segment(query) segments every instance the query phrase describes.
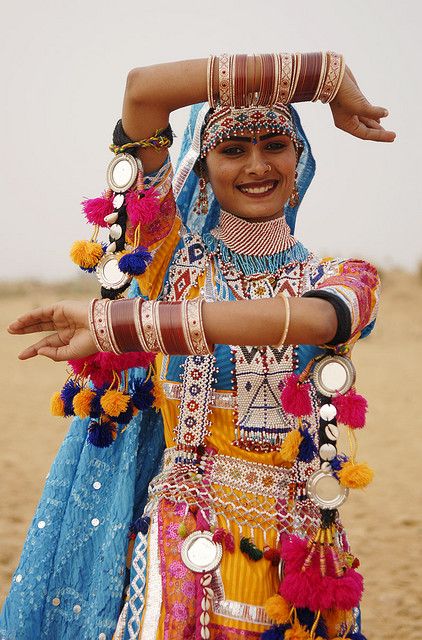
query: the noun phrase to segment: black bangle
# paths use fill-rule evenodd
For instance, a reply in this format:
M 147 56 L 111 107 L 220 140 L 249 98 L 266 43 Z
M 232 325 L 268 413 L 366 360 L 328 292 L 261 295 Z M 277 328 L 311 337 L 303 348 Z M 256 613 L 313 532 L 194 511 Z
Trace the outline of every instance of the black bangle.
M 305 292 L 302 297 L 310 297 L 323 299 L 331 303 L 334 308 L 337 318 L 337 329 L 334 338 L 326 344 L 333 347 L 346 342 L 351 338 L 351 316 L 350 311 L 346 303 L 333 293 L 319 289 L 318 289 Z
M 134 142 L 124 131 L 121 118 L 116 123 L 113 133 L 113 144 L 119 147 L 121 147 L 126 144 L 129 144 Z M 165 129 L 160 130 L 160 134 L 164 137 L 167 137 L 170 141 L 170 146 L 173 142 L 173 132 L 170 124 L 169 123 Z M 135 157 L 137 156 L 138 148 L 134 147 L 132 148 L 128 148 L 125 152 Z

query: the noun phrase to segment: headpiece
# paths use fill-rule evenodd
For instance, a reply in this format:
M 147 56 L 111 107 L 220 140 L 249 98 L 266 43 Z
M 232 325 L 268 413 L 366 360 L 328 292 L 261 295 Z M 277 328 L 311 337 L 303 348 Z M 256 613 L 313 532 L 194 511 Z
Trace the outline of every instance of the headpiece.
M 207 153 L 221 142 L 227 140 L 236 135 L 255 134 L 262 129 L 272 133 L 279 133 L 289 136 L 293 141 L 298 156 L 303 144 L 299 141 L 289 108 L 285 105 L 277 104 L 270 107 L 256 106 L 245 108 L 235 108 L 227 106 L 221 106 L 208 112 L 202 132 L 200 158 L 205 157 Z

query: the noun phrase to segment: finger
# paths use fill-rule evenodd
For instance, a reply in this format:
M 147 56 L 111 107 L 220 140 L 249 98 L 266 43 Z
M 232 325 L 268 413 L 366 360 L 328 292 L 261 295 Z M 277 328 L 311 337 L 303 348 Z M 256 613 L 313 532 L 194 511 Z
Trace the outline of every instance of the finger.
M 37 331 L 54 329 L 54 325 L 52 323 L 54 312 L 54 306 L 50 306 L 48 307 L 41 307 L 33 310 L 19 317 L 9 325 L 8 329 L 9 333 L 16 334 L 22 334 Z M 51 327 L 44 329 L 36 329 L 33 327 L 40 327 L 42 326 Z M 33 329 L 26 330 L 26 329 L 31 328 Z
M 37 332 L 48 331 L 53 331 L 56 327 L 53 322 L 41 322 L 23 326 L 24 325 L 17 325 L 17 321 L 16 321 L 7 327 L 7 331 L 11 334 L 17 335 L 15 334 L 23 335 Z
M 379 120 L 369 119 L 371 118 L 360 117 L 359 120 L 369 128 L 386 130 L 380 124 Z
M 394 132 L 382 129 L 376 129 L 368 128 L 364 123 L 357 119 L 355 124 L 352 127 L 343 129 L 356 137 L 361 139 L 366 140 L 378 142 L 393 142 L 396 136 Z
M 57 348 L 64 345 L 57 333 L 45 337 L 40 340 L 39 341 L 23 350 L 18 356 L 19 359 L 24 360 L 28 359 L 37 355 L 44 355 L 46 354 L 39 351 L 46 348 L 58 349 Z
M 356 112 L 358 116 L 377 120 L 388 116 L 389 114 L 388 110 L 384 107 L 376 106 L 371 105 L 369 102 L 365 101 L 357 110 Z

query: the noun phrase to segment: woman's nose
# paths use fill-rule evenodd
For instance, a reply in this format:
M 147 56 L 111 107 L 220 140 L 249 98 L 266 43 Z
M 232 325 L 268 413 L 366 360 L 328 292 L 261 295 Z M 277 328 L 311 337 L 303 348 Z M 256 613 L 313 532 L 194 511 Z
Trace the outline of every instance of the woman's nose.
M 248 173 L 253 174 L 259 176 L 263 176 L 271 170 L 271 166 L 270 165 L 263 154 L 261 153 L 259 149 L 253 149 L 250 154 L 248 158 L 248 162 L 246 168 Z

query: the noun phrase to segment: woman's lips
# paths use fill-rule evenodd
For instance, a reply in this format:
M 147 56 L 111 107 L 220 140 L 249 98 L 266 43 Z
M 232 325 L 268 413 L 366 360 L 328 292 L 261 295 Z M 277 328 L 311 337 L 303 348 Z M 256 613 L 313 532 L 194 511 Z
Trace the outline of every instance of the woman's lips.
M 266 197 L 272 193 L 275 189 L 279 181 L 273 180 L 263 182 L 247 183 L 245 184 L 237 185 L 237 189 L 241 191 L 241 193 L 249 197 L 258 198 Z

